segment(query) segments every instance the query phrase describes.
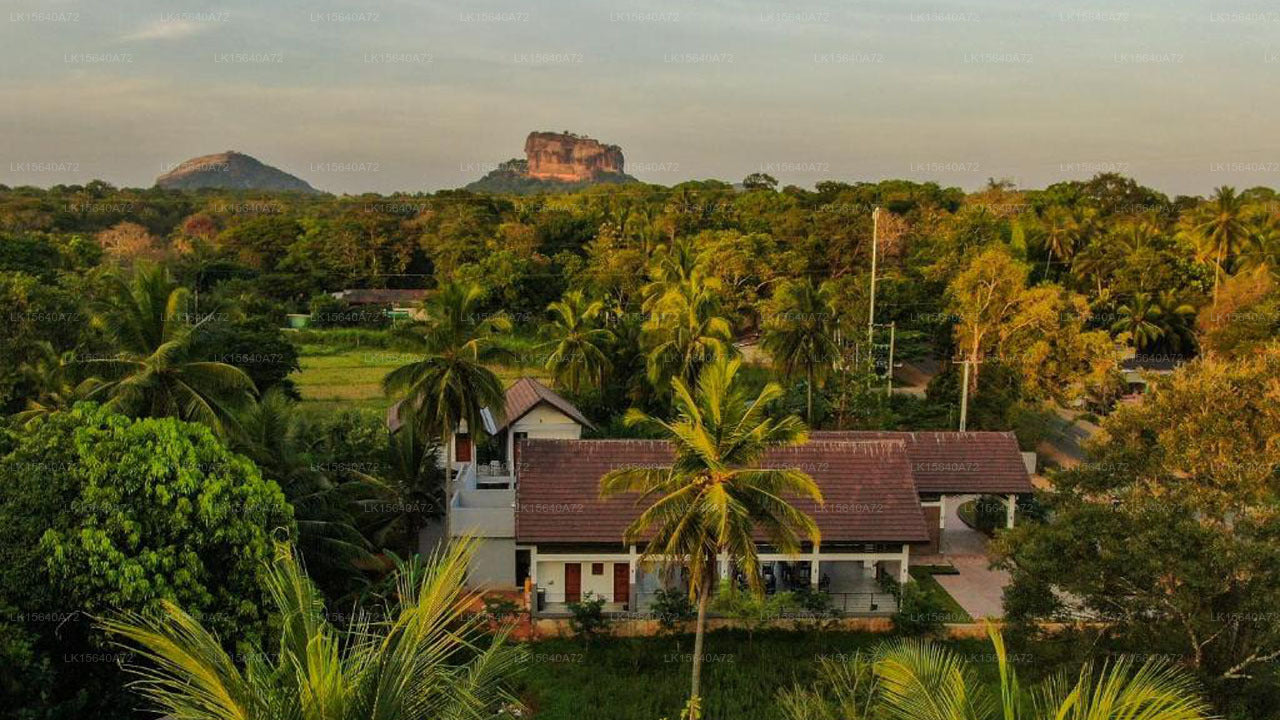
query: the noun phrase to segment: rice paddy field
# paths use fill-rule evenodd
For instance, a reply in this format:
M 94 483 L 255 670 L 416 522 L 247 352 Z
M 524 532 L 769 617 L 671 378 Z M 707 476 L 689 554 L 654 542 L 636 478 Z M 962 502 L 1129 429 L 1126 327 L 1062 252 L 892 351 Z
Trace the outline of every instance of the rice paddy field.
M 354 336 L 340 332 L 309 331 L 298 341 L 300 370 L 291 376 L 307 409 L 317 411 L 349 409 L 385 410 L 393 401 L 383 393 L 381 382 L 391 370 L 420 358 L 420 354 L 399 347 L 388 337 Z M 528 359 L 533 341 L 514 336 L 508 343 L 514 358 L 510 364 L 491 366 L 506 386 L 521 376 L 531 376 L 547 382 L 548 376 L 542 367 Z

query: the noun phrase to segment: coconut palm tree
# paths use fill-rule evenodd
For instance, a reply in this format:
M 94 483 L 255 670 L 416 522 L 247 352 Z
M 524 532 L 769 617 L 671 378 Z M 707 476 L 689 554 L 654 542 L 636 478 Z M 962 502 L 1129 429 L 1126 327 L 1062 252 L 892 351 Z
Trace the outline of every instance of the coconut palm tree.
M 1234 257 L 1248 236 L 1248 227 L 1244 216 L 1246 207 L 1243 199 L 1232 187 L 1223 186 L 1216 189 L 1213 197 L 1194 214 L 1190 221 L 1190 232 L 1201 261 L 1211 263 L 1214 268 L 1214 305 L 1217 301 L 1221 273 Z
M 280 387 L 267 390 L 258 402 L 248 407 L 240 416 L 241 437 L 237 439 L 236 449 L 254 461 L 268 478 L 277 481 L 293 509 L 298 532 L 296 543 L 312 577 L 326 590 L 349 590 L 362 579 L 356 564 L 370 557 L 369 544 L 356 525 L 356 515 L 362 500 L 374 494 L 374 486 L 359 479 L 340 481 L 317 462 L 309 444 L 310 422 L 297 409 L 297 402 L 288 397 Z
M 1249 237 L 1238 259 L 1238 265 L 1241 270 L 1251 270 L 1265 266 L 1273 276 L 1280 277 L 1280 223 L 1264 219 L 1260 219 L 1250 227 Z
M 570 291 L 559 301 L 551 303 L 548 307 L 554 318 L 544 329 L 550 340 L 544 347 L 550 349 L 544 365 L 562 387 L 567 387 L 574 395 L 578 394 L 584 382 L 600 388 L 609 369 L 609 361 L 604 348 L 615 338 L 610 331 L 596 326 L 604 308 L 602 301 L 588 301 L 581 291 Z
M 1142 350 L 1164 337 L 1164 329 L 1161 322 L 1164 313 L 1159 304 L 1154 301 L 1149 293 L 1138 292 L 1134 294 L 1130 301 L 1122 304 L 1116 309 L 1117 318 L 1111 325 L 1112 332 L 1129 334 L 1136 348 Z
M 1069 261 L 1074 251 L 1080 230 L 1080 225 L 1072 212 L 1066 207 L 1055 205 L 1046 210 L 1043 220 L 1044 225 L 1042 242 L 1047 255 L 1046 259 L 1045 276 L 1047 277 L 1050 269 L 1050 265 L 1055 255 L 1065 261 Z
M 808 430 L 795 415 L 776 420 L 766 417 L 765 407 L 783 393 L 780 386 L 771 382 L 752 400 L 736 379 L 741 360 L 720 357 L 702 369 L 695 392 L 679 377 L 672 378 L 676 419 L 662 422 L 634 408 L 625 417 L 629 426 L 650 426 L 667 437 L 675 454 L 671 467 L 620 468 L 609 472 L 601 480 L 601 495 L 638 494 L 637 503 L 647 506 L 625 532 L 624 543 L 631 544 L 647 539 L 644 560 L 681 558 L 688 572 L 691 596 L 698 606 L 690 699 L 698 699 L 707 608 L 715 578 L 717 558 L 722 555 L 743 571 L 757 591 L 760 586 L 755 532 L 761 531 L 779 552 L 798 552 L 803 538 L 819 541 L 817 523 L 789 503 L 786 496 L 806 497 L 821 502 L 821 492 L 811 477 L 797 469 L 758 467 L 768 449 L 805 442 Z
M 480 305 L 486 293 L 478 284 L 453 282 L 446 285 L 422 304 L 425 320 L 412 324 L 406 331 L 421 344 L 424 354 L 420 359 L 392 370 L 383 380 L 384 392 L 401 400 L 401 410 L 415 422 L 407 431 L 440 436 L 445 449 L 444 476 L 445 498 L 451 495 L 452 434 L 465 424 L 469 432 L 478 432 L 483 426 L 482 409 L 502 408 L 505 402 L 503 386 L 496 374 L 484 362 L 504 354 L 495 342 L 497 334 L 511 330 L 510 320 L 503 316 L 483 313 Z M 448 538 L 448 518 L 446 501 L 445 530 Z
M 353 473 L 373 490 L 371 497 L 363 503 L 372 520 L 363 524 L 364 531 L 376 548 L 393 550 L 397 552 L 416 552 L 419 534 L 431 519 L 443 516 L 445 512 L 444 473 L 438 462 L 439 446 L 431 434 L 408 431 L 393 433 L 388 439 L 386 458 L 379 473 Z M 413 412 L 403 405 L 401 420 L 406 428 L 417 427 L 417 420 L 402 413 Z
M 730 322 L 718 314 L 718 281 L 695 273 L 692 277 L 660 295 L 646 308 L 648 315 L 643 328 L 647 352 L 646 359 L 647 375 L 651 384 L 660 392 L 669 389 L 671 378 L 679 378 L 688 386 L 693 385 L 702 368 L 716 357 L 734 354 Z
M 19 376 L 34 389 L 34 397 L 28 398 L 25 409 L 13 415 L 13 422 L 19 425 L 25 425 L 37 419 L 71 407 L 75 402 L 86 397 L 97 383 L 93 378 L 78 381 L 79 369 L 74 351 L 58 353 L 49 341 L 41 341 L 33 345 L 34 356 L 18 368 Z
M 1157 658 L 1140 664 L 1127 657 L 1098 666 L 1087 662 L 1075 675 L 1060 675 L 1029 691 L 1022 686 L 1010 664 L 1001 634 L 988 624 L 999 676 L 999 696 L 989 692 L 968 661 L 947 648 L 925 641 L 904 639 L 882 645 L 867 654 L 857 654 L 847 661 L 823 661 L 818 683 L 781 692 L 780 703 L 786 720 L 863 720 L 871 718 L 894 720 L 1025 720 L 1048 718 L 1079 720 L 1110 720 L 1117 717 L 1135 720 L 1208 720 L 1211 710 L 1188 674 Z
M 172 417 L 206 424 L 222 435 L 238 428 L 235 411 L 250 402 L 256 390 L 247 373 L 227 363 L 193 360 L 191 350 L 193 338 L 215 313 L 201 315 L 192 313 L 188 290 L 170 282 L 163 267 L 139 267 L 130 283 L 117 274 L 107 278 L 107 299 L 97 308 L 91 322 L 114 337 L 121 351 L 116 357 L 84 359 L 86 373 L 101 380 L 87 393 L 87 399 L 104 401 L 106 407 L 133 417 Z
M 162 613 L 126 614 L 103 621 L 103 628 L 142 661 L 129 669 L 141 678 L 134 686 L 157 713 L 187 720 L 401 720 L 405 718 L 494 718 L 503 710 L 518 707 L 503 686 L 503 679 L 519 667 L 523 651 L 507 643 L 505 629 L 485 638 L 485 620 L 469 611 L 480 599 L 462 587 L 474 542 L 457 543 L 434 555 L 424 568 L 400 565 L 397 593 L 387 602 L 385 620 L 359 616 L 349 628 L 337 628 L 327 620 L 323 599 L 290 550 L 282 548 L 266 574 L 266 583 L 280 619 L 278 645 L 245 653 L 243 662 L 235 662 L 218 638 L 182 609 L 165 600 Z
M 832 306 L 833 292 L 830 284 L 817 285 L 810 279 L 784 283 L 776 292 L 763 327 L 762 345 L 782 373 L 791 378 L 803 375 L 806 380 L 808 423 L 813 424 L 813 390 L 815 382 L 826 375 L 840 358 L 841 350 L 835 339 L 837 330 L 836 315 Z

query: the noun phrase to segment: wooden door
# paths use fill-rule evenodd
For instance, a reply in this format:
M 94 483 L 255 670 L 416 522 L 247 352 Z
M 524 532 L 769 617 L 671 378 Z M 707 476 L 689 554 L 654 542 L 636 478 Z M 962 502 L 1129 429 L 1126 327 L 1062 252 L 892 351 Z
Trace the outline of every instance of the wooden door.
M 455 462 L 470 462 L 472 458 L 472 446 L 469 434 L 457 434 L 455 437 Z
M 615 563 L 613 567 L 613 601 L 616 603 L 629 604 L 629 599 L 630 569 L 629 564 L 623 563 Z
M 581 600 L 581 578 L 582 568 L 580 563 L 565 563 L 565 603 L 578 602 Z

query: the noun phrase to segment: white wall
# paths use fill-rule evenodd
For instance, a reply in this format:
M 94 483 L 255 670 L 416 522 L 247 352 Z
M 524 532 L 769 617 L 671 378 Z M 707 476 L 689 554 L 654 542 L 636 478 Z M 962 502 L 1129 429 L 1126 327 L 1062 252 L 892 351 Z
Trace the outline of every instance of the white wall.
M 582 426 L 572 419 L 546 403 L 542 403 L 518 420 L 512 427 L 513 432 L 522 432 L 527 433 L 529 438 L 550 439 L 580 439 Z
M 547 602 L 565 602 L 565 561 L 548 561 L 538 560 L 537 565 L 537 576 L 538 586 L 547 589 Z M 589 591 L 602 596 L 609 602 L 613 602 L 613 567 L 615 563 L 627 565 L 626 561 L 603 561 L 603 575 L 591 575 L 591 562 L 582 562 L 581 590 L 583 597 Z

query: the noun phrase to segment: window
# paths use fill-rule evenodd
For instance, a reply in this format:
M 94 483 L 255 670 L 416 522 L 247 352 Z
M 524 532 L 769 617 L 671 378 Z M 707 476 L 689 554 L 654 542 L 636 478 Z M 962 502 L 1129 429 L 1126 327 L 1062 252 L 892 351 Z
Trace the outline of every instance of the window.
M 604 563 L 592 563 L 591 572 L 592 575 L 604 575 Z

